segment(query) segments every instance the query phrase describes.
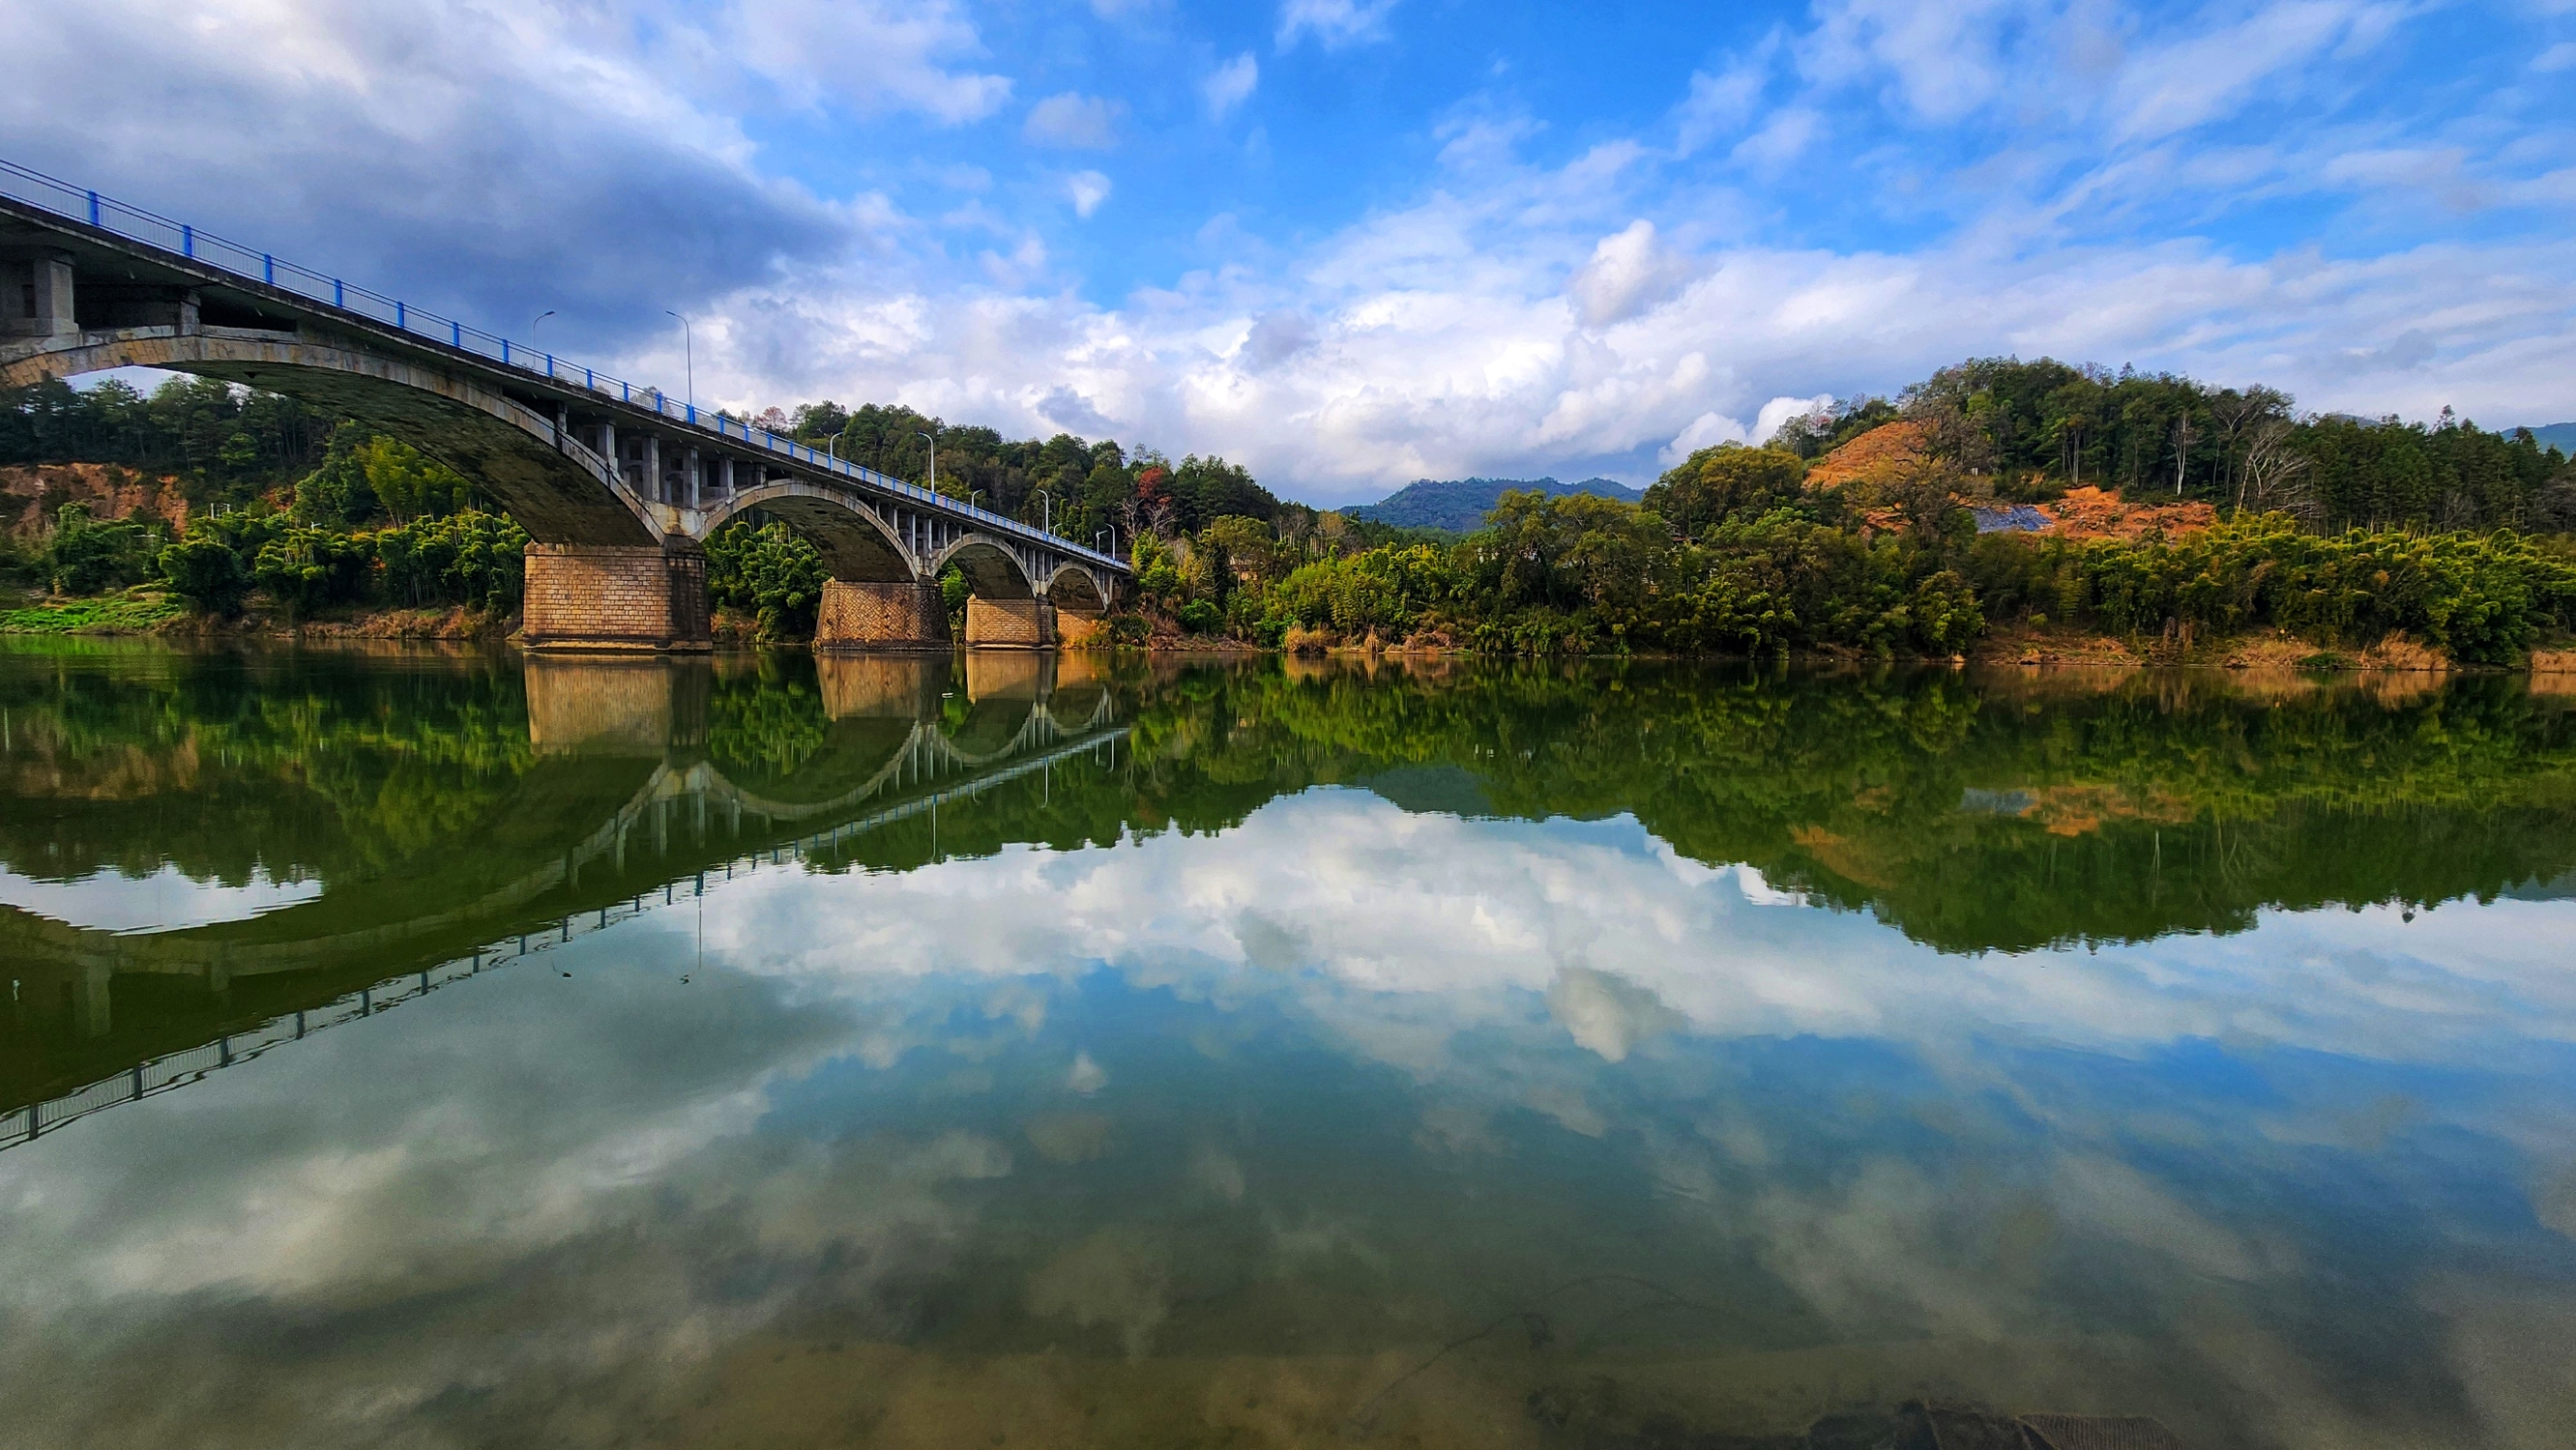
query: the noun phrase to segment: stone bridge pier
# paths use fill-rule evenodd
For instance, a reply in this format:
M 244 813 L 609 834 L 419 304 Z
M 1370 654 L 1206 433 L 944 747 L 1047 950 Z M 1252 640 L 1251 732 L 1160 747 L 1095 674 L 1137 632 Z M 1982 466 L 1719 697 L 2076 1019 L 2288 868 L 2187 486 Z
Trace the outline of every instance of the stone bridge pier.
M 654 545 L 529 544 L 525 551 L 523 640 L 530 649 L 608 652 L 703 650 L 713 647 L 705 554 L 695 541 L 675 534 Z
M 949 616 L 943 593 L 936 583 L 905 581 L 878 583 L 832 579 L 826 583 L 818 612 L 814 648 L 823 653 L 863 651 L 948 651 L 951 647 Z

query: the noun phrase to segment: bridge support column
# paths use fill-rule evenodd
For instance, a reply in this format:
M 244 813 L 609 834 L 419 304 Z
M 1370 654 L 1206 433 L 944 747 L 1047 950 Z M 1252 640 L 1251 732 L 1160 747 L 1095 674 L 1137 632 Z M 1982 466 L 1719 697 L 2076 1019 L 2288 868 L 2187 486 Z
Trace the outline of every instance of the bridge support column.
M 965 641 L 968 647 L 1047 648 L 1057 643 L 1056 610 L 1051 602 L 1041 598 L 991 600 L 970 596 L 966 613 Z
M 6 294 L 0 301 L 0 336 L 64 337 L 78 333 L 74 307 L 74 269 L 67 257 L 48 252 L 26 261 L 0 265 L 0 278 L 5 278 Z
M 675 538 L 660 546 L 598 546 L 531 543 L 525 550 L 526 575 L 524 641 L 530 649 L 589 651 L 705 650 L 712 647 L 704 555 L 694 542 Z
M 918 650 L 946 651 L 952 647 L 945 600 L 938 584 L 912 582 L 878 583 L 833 580 L 826 581 L 818 612 L 814 646 L 817 651 Z

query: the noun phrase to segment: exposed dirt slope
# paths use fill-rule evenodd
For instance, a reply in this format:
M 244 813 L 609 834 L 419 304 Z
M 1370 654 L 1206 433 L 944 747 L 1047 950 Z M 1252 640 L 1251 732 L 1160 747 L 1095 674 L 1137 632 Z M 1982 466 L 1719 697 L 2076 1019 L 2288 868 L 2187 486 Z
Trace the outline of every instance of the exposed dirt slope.
M 190 508 L 174 477 L 140 475 L 114 464 L 61 463 L 0 466 L 0 529 L 24 538 L 50 525 L 55 510 L 65 503 L 86 503 L 96 518 L 125 518 L 141 510 L 161 517 L 176 532 L 185 528 Z

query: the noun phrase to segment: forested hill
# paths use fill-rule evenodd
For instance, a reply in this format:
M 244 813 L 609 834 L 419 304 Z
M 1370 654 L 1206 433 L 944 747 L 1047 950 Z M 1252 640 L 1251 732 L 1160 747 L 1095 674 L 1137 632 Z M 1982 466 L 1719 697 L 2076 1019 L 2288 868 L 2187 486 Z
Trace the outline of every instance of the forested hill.
M 2543 448 L 2555 448 L 2564 453 L 2576 455 L 2576 422 L 2562 422 L 2530 429 L 2537 444 Z
M 1574 483 L 1562 483 L 1552 478 L 1525 480 L 1474 478 L 1448 481 L 1418 480 L 1377 503 L 1342 510 L 1352 517 L 1399 527 L 1439 529 L 1463 534 L 1485 527 L 1486 518 L 1506 491 L 1535 491 L 1551 497 L 1591 495 L 1633 503 L 1642 501 L 1644 492 L 1598 477 Z

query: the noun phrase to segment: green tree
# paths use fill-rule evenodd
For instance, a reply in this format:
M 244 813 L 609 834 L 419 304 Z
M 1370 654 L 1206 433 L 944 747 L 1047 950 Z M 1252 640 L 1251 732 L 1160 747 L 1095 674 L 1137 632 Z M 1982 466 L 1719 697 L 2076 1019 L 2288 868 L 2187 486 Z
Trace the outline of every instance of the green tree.
M 1806 464 L 1794 451 L 1777 448 L 1751 448 L 1731 443 L 1699 450 L 1648 487 L 1643 505 L 1688 538 L 1730 518 L 1759 516 L 1785 504 L 1799 503 Z

